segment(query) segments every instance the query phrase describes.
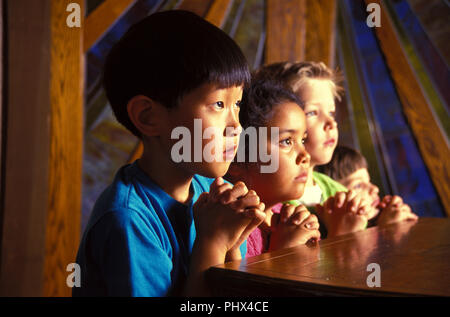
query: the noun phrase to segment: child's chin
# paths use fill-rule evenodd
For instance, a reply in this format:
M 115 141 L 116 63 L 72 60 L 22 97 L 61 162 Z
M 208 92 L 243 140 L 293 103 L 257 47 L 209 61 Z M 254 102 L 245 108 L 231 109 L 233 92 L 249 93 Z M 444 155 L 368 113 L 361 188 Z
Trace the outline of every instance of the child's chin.
M 301 198 L 303 195 L 304 191 L 303 189 L 305 188 L 302 188 L 302 190 L 294 192 L 292 192 L 286 195 L 282 199 L 278 200 L 281 202 L 281 201 L 285 202 L 288 201 L 297 200 Z
M 199 166 L 195 169 L 197 174 L 207 177 L 212 178 L 223 177 L 227 172 L 231 163 L 232 162 L 216 162 L 212 163 L 201 163 L 201 166 Z

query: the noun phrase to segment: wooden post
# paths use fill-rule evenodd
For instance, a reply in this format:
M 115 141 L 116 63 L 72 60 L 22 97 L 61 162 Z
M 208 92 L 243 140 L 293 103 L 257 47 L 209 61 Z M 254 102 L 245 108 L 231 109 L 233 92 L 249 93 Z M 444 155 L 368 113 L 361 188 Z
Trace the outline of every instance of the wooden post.
M 58 296 L 71 295 L 71 291 L 66 284 L 66 278 L 68 274 L 66 268 L 69 263 L 75 262 L 76 254 L 79 245 L 81 212 L 82 154 L 83 149 L 84 85 L 84 55 L 82 43 L 83 37 L 82 28 L 68 28 L 66 22 L 68 13 L 65 9 L 71 1 L 51 0 L 51 15 L 50 108 L 50 147 L 49 151 L 48 198 L 44 279 L 44 296 Z M 78 2 L 83 5 L 83 1 Z
M 306 20 L 305 61 L 321 61 L 331 68 L 335 68 L 335 63 L 334 59 L 335 53 L 335 44 L 336 14 L 337 0 L 315 0 L 313 1 L 306 1 Z
M 82 28 L 69 28 L 65 22 L 69 14 L 66 10 L 68 3 L 78 3 L 81 8 L 81 19 L 83 19 L 84 1 L 43 0 L 39 1 L 16 0 L 7 2 L 6 48 L 5 95 L 4 105 L 7 115 L 5 120 L 6 142 L 2 158 L 5 162 L 5 169 L 2 175 L 5 186 L 2 201 L 2 217 L 0 296 L 66 296 L 71 294 L 71 289 L 66 284 L 66 268 L 69 263 L 74 262 L 80 236 L 81 176 L 82 157 L 84 60 L 82 52 Z
M 299 61 L 304 60 L 305 54 L 305 19 L 306 5 L 305 0 L 267 0 L 267 27 L 266 50 L 265 63 L 270 64 L 275 62 L 288 61 Z

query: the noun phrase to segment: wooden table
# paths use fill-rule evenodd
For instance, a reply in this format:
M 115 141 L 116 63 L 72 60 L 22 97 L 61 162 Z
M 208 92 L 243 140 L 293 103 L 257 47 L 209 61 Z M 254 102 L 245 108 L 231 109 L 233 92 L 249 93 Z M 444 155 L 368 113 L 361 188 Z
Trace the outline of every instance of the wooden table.
M 427 295 L 450 296 L 450 219 L 434 218 L 421 218 L 417 221 L 408 221 L 383 227 L 373 227 L 360 232 L 323 240 L 313 245 L 303 245 L 225 264 L 210 268 L 207 273 L 207 278 L 215 295 L 224 296 L 306 296 L 340 295 L 373 296 L 396 296 Z M 372 282 L 375 271 L 366 269 L 370 263 L 379 263 L 381 287 L 368 287 L 367 282 L 369 275 Z

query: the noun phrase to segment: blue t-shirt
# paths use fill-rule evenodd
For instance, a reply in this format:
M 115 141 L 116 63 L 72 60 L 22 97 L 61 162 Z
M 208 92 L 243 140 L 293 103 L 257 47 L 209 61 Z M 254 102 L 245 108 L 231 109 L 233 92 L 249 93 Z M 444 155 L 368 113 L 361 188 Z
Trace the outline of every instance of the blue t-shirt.
M 113 182 L 101 195 L 95 205 L 81 241 L 76 260 L 81 270 L 81 286 L 73 288 L 73 296 L 165 296 L 180 295 L 188 272 L 191 253 L 196 234 L 193 218 L 193 205 L 202 192 L 208 192 L 213 179 L 197 175 L 193 177 L 191 188 L 193 197 L 189 205 L 185 205 L 173 199 L 150 179 L 139 167 L 137 162 L 121 168 L 117 173 Z M 244 258 L 246 253 L 246 242 L 239 248 Z

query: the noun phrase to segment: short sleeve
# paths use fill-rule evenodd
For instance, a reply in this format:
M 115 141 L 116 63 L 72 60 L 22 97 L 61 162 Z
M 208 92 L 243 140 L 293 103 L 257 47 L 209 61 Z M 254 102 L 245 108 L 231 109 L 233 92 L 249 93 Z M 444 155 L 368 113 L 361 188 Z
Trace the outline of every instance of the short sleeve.
M 127 209 L 117 212 L 107 212 L 91 230 L 91 255 L 99 266 L 105 286 L 107 296 L 141 296 L 150 297 L 167 295 L 172 284 L 171 278 L 172 262 L 170 257 L 148 220 L 144 219 L 137 211 Z

